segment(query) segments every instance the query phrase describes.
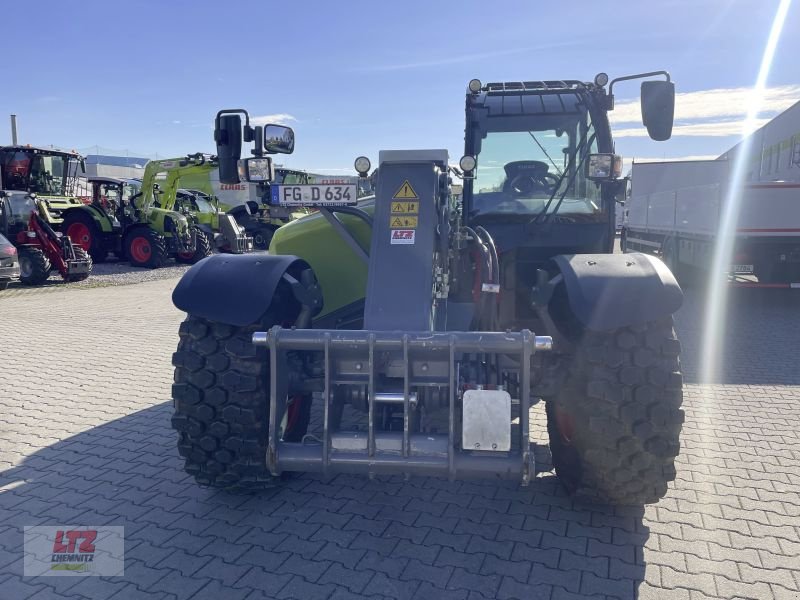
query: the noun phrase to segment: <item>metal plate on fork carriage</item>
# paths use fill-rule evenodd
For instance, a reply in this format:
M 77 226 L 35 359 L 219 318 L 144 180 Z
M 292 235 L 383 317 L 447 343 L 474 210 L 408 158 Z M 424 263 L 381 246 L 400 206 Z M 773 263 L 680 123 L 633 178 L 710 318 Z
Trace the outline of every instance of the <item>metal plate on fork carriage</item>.
M 511 447 L 511 398 L 509 392 L 497 390 L 469 390 L 464 393 L 463 400 L 462 433 L 462 450 L 509 451 Z

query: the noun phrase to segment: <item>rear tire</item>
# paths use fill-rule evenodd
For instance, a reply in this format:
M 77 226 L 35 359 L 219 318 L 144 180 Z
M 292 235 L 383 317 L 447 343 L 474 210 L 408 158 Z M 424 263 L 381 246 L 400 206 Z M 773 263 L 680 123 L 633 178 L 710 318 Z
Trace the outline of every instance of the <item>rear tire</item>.
M 167 259 L 167 255 L 166 244 L 162 236 L 150 228 L 139 227 L 130 232 L 126 237 L 124 246 L 126 255 L 132 266 L 155 269 L 164 265 Z
M 41 249 L 34 247 L 21 247 L 18 251 L 18 257 L 20 272 L 20 280 L 23 285 L 34 286 L 43 284 L 49 277 L 51 268 L 51 264 L 44 254 Z
M 680 449 L 679 437 L 684 417 L 682 409 L 682 380 L 679 361 L 680 346 L 672 326 L 672 317 L 658 321 L 608 332 L 586 332 L 572 363 L 564 386 L 556 397 L 547 401 L 548 432 L 555 471 L 568 492 L 616 505 L 640 505 L 656 502 L 666 494 L 668 482 L 675 479 L 674 460 Z
M 104 243 L 103 234 L 92 217 L 76 208 L 73 212 L 67 214 L 61 226 L 61 231 L 68 236 L 74 245 L 78 246 L 87 252 L 91 257 L 94 263 L 101 263 L 105 261 L 108 253 Z
M 282 284 L 277 290 L 271 306 L 259 324 L 240 328 L 189 315 L 179 329 L 180 342 L 172 360 L 175 370 L 172 392 L 174 407 L 172 426 L 178 433 L 178 451 L 185 460 L 184 469 L 202 485 L 231 490 L 257 490 L 274 486 L 278 479 L 270 474 L 266 462 L 269 410 L 269 385 L 270 379 L 267 349 L 254 346 L 251 340 L 252 333 L 279 324 L 294 323 L 299 311 L 288 287 Z M 299 441 L 306 432 L 310 416 L 310 398 L 303 398 L 287 421 L 294 426 L 283 436 L 286 441 Z
M 93 265 L 93 261 L 91 257 L 84 249 L 77 246 L 73 246 L 76 258 L 76 259 L 89 261 L 89 269 L 87 273 L 78 274 L 69 276 L 68 279 L 69 282 L 73 282 L 82 281 L 88 278 L 91 274 L 92 269 Z
M 176 256 L 176 262 L 187 264 L 194 264 L 212 254 L 212 248 L 211 241 L 208 234 L 203 230 L 196 228 L 195 231 L 195 251 L 191 253 L 178 253 Z

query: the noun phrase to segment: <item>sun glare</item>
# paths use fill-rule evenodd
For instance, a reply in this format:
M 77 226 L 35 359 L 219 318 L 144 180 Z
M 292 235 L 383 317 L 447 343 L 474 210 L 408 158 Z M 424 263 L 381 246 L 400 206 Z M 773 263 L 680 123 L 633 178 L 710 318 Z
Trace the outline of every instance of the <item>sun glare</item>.
M 700 377 L 703 383 L 721 382 L 724 329 L 727 322 L 728 287 L 726 274 L 731 263 L 747 163 L 752 144 L 752 135 L 744 139 L 742 146 L 735 156 L 731 171 L 728 193 L 723 206 L 719 232 L 714 254 L 705 311 L 706 327 L 703 336 Z M 781 0 L 776 12 L 762 58 L 756 82 L 749 99 L 747 115 L 742 128 L 742 135 L 746 136 L 754 130 L 764 101 L 766 84 L 778 42 L 791 4 L 791 0 Z

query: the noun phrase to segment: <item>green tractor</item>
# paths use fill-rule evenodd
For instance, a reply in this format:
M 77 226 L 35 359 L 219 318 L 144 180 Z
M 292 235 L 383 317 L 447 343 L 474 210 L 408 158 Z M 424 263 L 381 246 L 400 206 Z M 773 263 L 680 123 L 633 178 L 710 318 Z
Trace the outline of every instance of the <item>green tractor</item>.
M 101 177 L 89 178 L 92 189 L 91 215 L 75 213 L 66 218 L 63 227 L 79 245 L 103 261 L 110 251 L 139 267 L 156 268 L 162 266 L 169 256 L 179 262 L 192 264 L 211 254 L 218 232 L 221 226 L 234 251 L 247 251 L 248 240 L 234 224 L 227 229 L 215 206 L 205 206 L 193 213 L 188 206 L 180 206 L 177 184 L 181 173 L 204 169 L 205 158 L 201 155 L 192 155 L 188 157 L 148 162 L 142 180 Z
M 267 256 L 214 256 L 190 268 L 173 291 L 173 303 L 187 314 L 174 358 L 174 426 L 185 468 L 200 484 L 233 489 L 256 489 L 277 484 L 283 472 L 429 475 L 454 479 L 480 477 L 530 483 L 536 474 L 529 427 L 532 406 L 543 402 L 555 470 L 567 491 L 612 504 L 639 505 L 660 500 L 674 477 L 683 417 L 679 345 L 671 321 L 684 296 L 673 275 L 659 259 L 643 254 L 614 254 L 616 197 L 622 160 L 615 154 L 608 113 L 614 106 L 613 85 L 626 79 L 649 78 L 641 87 L 642 118 L 652 139 L 667 140 L 672 132 L 675 86 L 664 71 L 609 80 L 602 72 L 591 83 L 577 80 L 469 83 L 466 95 L 465 151 L 458 168 L 450 166 L 446 150 L 380 151 L 374 198 L 358 201 L 356 185 L 273 185 L 273 199 L 288 208 L 315 207 L 317 212 L 278 229 Z M 221 111 L 215 122 L 221 181 L 268 181 L 272 178 L 270 153 L 292 151 L 294 133 L 280 126 L 251 127 L 245 111 Z M 343 416 L 345 407 L 363 415 L 364 424 L 354 429 Z M 243 139 L 256 145 L 254 157 L 239 161 Z M 370 172 L 370 160 L 359 156 L 354 166 L 363 178 Z M 464 180 L 460 196 L 452 190 L 453 177 Z
M 235 218 L 236 222 L 244 229 L 246 234 L 253 238 L 254 247 L 259 250 L 267 250 L 275 231 L 285 224 L 309 213 L 308 209 L 298 208 L 291 210 L 284 207 L 270 204 L 270 184 L 304 184 L 311 183 L 309 173 L 276 166 L 274 182 L 257 184 L 255 191 L 260 201 L 248 200 L 238 204 L 230 204 L 218 200 L 219 209 Z M 186 175 L 181 178 L 181 183 L 186 189 L 185 191 L 195 196 L 199 202 L 213 202 L 216 198 L 213 191 L 211 175 L 216 166 L 210 171 L 200 171 Z
M 195 153 L 182 158 L 157 161 L 151 161 L 147 166 L 154 165 L 150 172 L 146 169 L 142 184 L 142 194 L 143 202 L 148 203 L 148 193 L 152 190 L 154 204 L 162 210 L 177 211 L 187 216 L 193 227 L 203 234 L 206 239 L 201 241 L 202 245 L 206 244 L 223 252 L 238 254 L 253 251 L 253 240 L 238 224 L 235 218 L 222 209 L 216 197 L 198 193 L 178 186 L 186 177 L 203 176 L 217 169 L 216 158 L 199 153 Z M 194 258 L 178 254 L 177 259 L 184 262 L 193 262 Z M 134 196 L 134 204 L 139 202 L 138 196 Z

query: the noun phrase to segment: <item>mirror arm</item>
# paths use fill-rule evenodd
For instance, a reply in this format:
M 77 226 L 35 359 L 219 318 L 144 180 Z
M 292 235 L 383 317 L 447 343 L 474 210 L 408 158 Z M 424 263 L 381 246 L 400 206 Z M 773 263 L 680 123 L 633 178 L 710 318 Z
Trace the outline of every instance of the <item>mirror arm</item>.
M 259 157 L 263 157 L 263 149 L 264 143 L 263 126 L 256 126 L 254 129 L 254 149 L 250 151 L 254 156 Z
M 608 100 L 609 105 L 607 110 L 613 110 L 614 104 L 613 88 L 615 83 L 625 81 L 661 75 L 665 76 L 667 82 L 671 81 L 669 72 L 662 70 L 656 71 L 636 74 L 618 77 L 612 80 L 609 85 Z

